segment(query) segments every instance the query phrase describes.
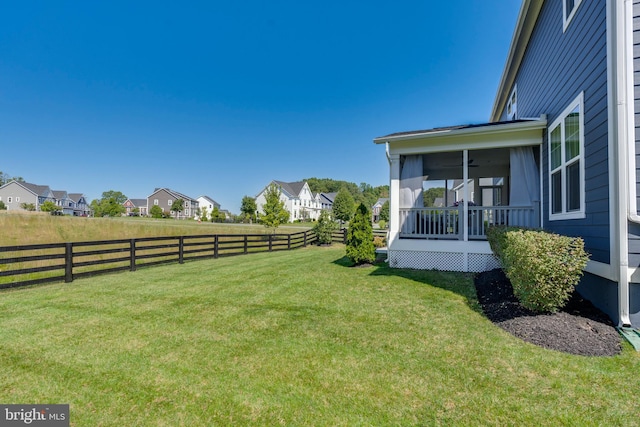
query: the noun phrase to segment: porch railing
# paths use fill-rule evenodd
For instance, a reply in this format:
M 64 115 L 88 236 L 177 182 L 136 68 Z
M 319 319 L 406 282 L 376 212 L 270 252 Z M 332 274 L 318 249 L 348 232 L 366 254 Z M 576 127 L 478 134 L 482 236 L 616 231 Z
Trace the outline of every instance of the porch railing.
M 539 227 L 539 206 L 469 206 L 467 220 L 463 221 L 463 205 L 458 207 L 436 208 L 422 208 L 400 209 L 400 237 L 411 238 L 425 238 L 463 240 L 464 229 L 467 228 L 468 239 L 486 239 L 486 230 L 491 225 L 503 225 L 529 227 Z

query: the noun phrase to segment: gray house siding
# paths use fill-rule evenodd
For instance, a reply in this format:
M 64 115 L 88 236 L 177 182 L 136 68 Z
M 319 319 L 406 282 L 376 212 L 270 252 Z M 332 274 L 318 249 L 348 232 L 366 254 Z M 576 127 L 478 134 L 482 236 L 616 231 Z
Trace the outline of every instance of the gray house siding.
M 25 210 L 20 206 L 24 203 L 29 203 L 39 206 L 39 199 L 37 195 L 15 182 L 11 182 L 0 188 L 0 201 L 4 202 L 8 210 L 14 211 L 17 210 Z
M 582 2 L 567 29 L 563 34 L 563 14 L 561 1 L 546 1 L 543 5 L 520 68 L 516 76 L 518 117 L 538 117 L 545 113 L 549 123 L 553 123 L 569 104 L 575 100 L 580 93 L 584 93 L 585 183 L 585 219 L 554 221 L 549 221 L 549 191 L 547 134 L 544 141 L 542 153 L 543 171 L 543 208 L 545 228 L 565 235 L 580 236 L 585 240 L 585 245 L 593 260 L 605 263 L 610 263 L 610 245 L 608 155 L 607 67 L 606 28 L 606 2 Z M 506 110 L 501 117 L 506 120 Z

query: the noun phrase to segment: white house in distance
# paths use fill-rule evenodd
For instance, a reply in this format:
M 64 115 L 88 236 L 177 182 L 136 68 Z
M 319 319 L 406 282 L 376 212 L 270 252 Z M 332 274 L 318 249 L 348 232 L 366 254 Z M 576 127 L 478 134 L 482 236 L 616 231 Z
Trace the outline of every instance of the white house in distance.
M 205 209 L 206 209 L 207 214 L 207 218 L 211 218 L 211 214 L 216 206 L 219 210 L 221 206 L 218 202 L 217 202 L 208 196 L 204 195 L 197 198 L 201 212 Z
M 266 203 L 265 194 L 271 184 L 277 185 L 281 191 L 281 199 L 285 204 L 285 208 L 290 214 L 290 221 L 310 219 L 311 220 L 317 220 L 321 210 L 320 194 L 314 195 L 310 189 L 308 184 L 304 181 L 287 183 L 273 180 L 255 197 L 257 211 L 262 213 L 264 204 Z

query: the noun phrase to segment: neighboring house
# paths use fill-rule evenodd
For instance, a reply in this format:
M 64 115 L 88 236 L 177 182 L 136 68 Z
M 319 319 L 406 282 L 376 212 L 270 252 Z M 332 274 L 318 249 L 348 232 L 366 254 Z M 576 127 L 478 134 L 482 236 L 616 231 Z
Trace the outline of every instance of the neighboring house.
M 477 272 L 499 267 L 486 240 L 486 226 L 490 224 L 537 226 L 561 234 L 582 237 L 591 257 L 577 290 L 621 325 L 640 326 L 640 199 L 636 193 L 640 178 L 636 163 L 640 150 L 640 135 L 635 135 L 640 123 L 640 92 L 634 90 L 640 83 L 640 51 L 633 48 L 640 42 L 640 3 L 616 1 L 524 0 L 519 14 L 506 63 L 497 92 L 489 123 L 397 133 L 374 139 L 375 144 L 386 144 L 390 166 L 390 228 L 388 258 L 392 267 L 452 270 Z M 455 190 L 463 202 L 453 207 L 448 200 L 445 207 L 427 208 L 422 207 L 423 182 L 452 189 L 455 179 L 463 184 Z
M 373 222 L 378 222 L 380 218 L 379 219 L 381 209 L 384 204 L 385 203 L 389 201 L 389 198 L 379 198 L 376 202 L 372 207 L 372 216 Z
M 201 212 L 201 214 L 204 209 L 206 209 L 207 215 L 207 219 L 211 219 L 211 214 L 216 206 L 219 210 L 221 206 L 218 202 L 217 202 L 208 196 L 201 196 L 197 198 Z
M 146 216 L 148 211 L 147 208 L 147 199 L 128 199 L 122 204 L 125 208 L 125 216 L 135 216 L 137 211 L 137 215 L 142 216 Z
M 321 209 L 321 204 L 320 197 L 312 193 L 306 181 L 288 183 L 280 181 L 272 181 L 255 197 L 258 214 L 263 212 L 263 205 L 266 203 L 265 194 L 271 184 L 277 185 L 281 191 L 281 200 L 284 201 L 285 208 L 290 214 L 289 220 L 292 222 L 296 220 L 317 220 Z
M 199 210 L 199 205 L 197 200 L 195 199 L 180 193 L 166 188 L 156 188 L 152 194 L 147 197 L 147 205 L 150 213 L 152 206 L 156 205 L 161 207 L 165 213 L 168 213 L 172 215 L 177 219 L 181 219 L 194 218 L 197 214 Z M 171 212 L 171 208 L 174 202 L 181 198 L 184 202 L 184 208 L 182 212 Z
M 332 210 L 333 203 L 335 198 L 338 193 L 336 192 L 332 192 L 330 193 L 319 193 L 319 197 L 320 201 L 319 202 L 322 210 Z
M 91 210 L 85 196 L 80 193 L 69 193 L 68 196 L 73 201 L 74 205 L 74 209 L 73 216 L 87 216 L 90 214 Z
M 74 208 L 75 204 L 73 200 L 69 196 L 67 192 L 63 190 L 53 190 L 52 192 L 54 196 L 56 205 L 61 208 L 62 213 L 65 215 L 74 215 Z
M 13 180 L 0 187 L 0 200 L 4 203 L 8 210 L 26 210 L 21 206 L 24 204 L 34 204 L 36 212 L 40 210 L 40 206 L 46 201 L 56 202 L 54 194 L 48 186 L 43 185 L 39 185 Z

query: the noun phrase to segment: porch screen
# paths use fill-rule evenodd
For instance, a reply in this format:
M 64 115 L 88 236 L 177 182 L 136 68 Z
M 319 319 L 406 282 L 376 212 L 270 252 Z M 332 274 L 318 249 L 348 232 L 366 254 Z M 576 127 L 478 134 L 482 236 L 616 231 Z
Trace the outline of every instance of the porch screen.
M 402 233 L 415 233 L 417 221 L 416 212 L 405 211 L 402 209 L 419 208 L 424 208 L 423 197 L 423 160 L 422 155 L 405 156 L 400 175 L 400 187 L 399 202 L 401 211 L 400 216 L 400 225 Z
M 509 206 L 532 206 L 534 207 L 540 203 L 540 180 L 538 167 L 536 165 L 532 147 L 519 147 L 510 149 L 510 169 L 511 173 L 510 180 L 510 195 Z

